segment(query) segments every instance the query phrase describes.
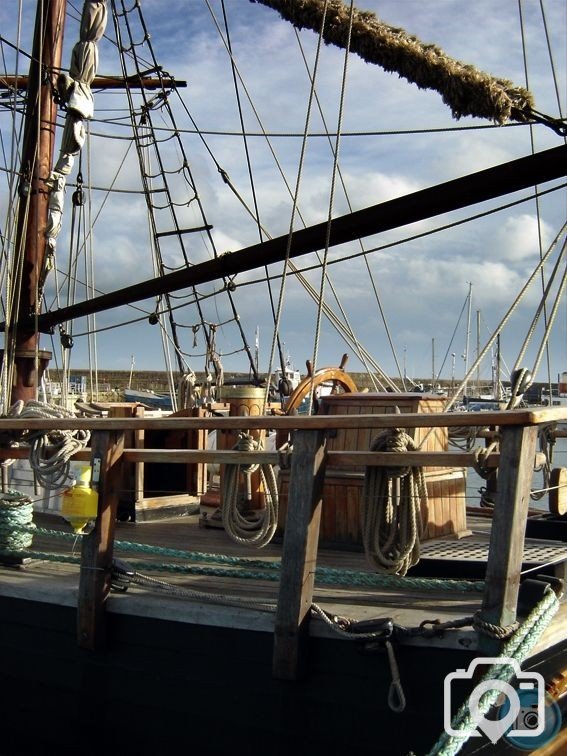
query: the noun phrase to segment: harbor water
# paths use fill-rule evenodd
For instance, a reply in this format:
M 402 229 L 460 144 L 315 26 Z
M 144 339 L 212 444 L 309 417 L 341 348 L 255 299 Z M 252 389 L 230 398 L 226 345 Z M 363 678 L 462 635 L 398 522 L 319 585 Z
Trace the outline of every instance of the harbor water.
M 531 490 L 532 490 L 532 498 L 530 504 L 530 509 L 537 509 L 548 510 L 548 499 L 545 478 L 545 471 L 541 468 L 537 468 L 534 473 Z M 467 506 L 480 506 L 481 496 L 481 489 L 486 486 L 486 482 L 473 468 L 469 468 L 467 475 L 466 498 Z M 554 445 L 547 448 L 551 451 L 550 468 L 567 467 L 567 438 L 562 438 L 557 438 Z M 543 451 L 542 447 L 538 446 L 538 451 Z

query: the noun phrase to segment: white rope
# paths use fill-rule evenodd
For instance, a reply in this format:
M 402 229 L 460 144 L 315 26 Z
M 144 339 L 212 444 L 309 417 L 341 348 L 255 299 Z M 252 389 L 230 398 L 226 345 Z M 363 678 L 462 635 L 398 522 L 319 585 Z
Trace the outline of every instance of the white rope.
M 419 561 L 420 543 L 423 527 L 421 512 L 427 502 L 427 493 L 422 468 L 405 468 L 367 467 L 363 487 L 361 510 L 361 529 L 366 556 L 380 573 L 405 575 L 410 567 Z M 379 434 L 371 444 L 371 451 L 412 451 L 419 448 L 413 439 L 401 429 L 395 428 Z
M 278 496 L 277 483 L 273 469 L 270 464 L 246 466 L 227 464 L 224 469 L 222 478 L 221 497 L 221 512 L 224 529 L 232 540 L 243 545 L 262 548 L 268 544 L 272 539 L 278 524 Z M 246 476 L 248 486 L 250 482 L 250 476 L 259 469 L 265 500 L 265 508 L 254 513 L 241 513 L 240 502 L 239 480 L 241 471 Z M 262 443 L 257 441 L 249 434 L 240 433 L 238 443 L 232 448 L 239 451 L 252 451 L 264 448 Z
M 39 485 L 50 490 L 63 488 L 69 485 L 73 479 L 69 472 L 71 457 L 78 451 L 84 448 L 90 439 L 90 432 L 85 430 L 58 430 L 49 432 L 39 431 L 30 432 L 25 435 L 25 441 L 30 445 L 30 464 L 36 476 Z M 75 417 L 74 413 L 62 407 L 51 405 L 38 401 L 30 400 L 20 409 L 19 418 L 60 418 Z M 45 456 L 44 452 L 48 447 L 49 455 Z

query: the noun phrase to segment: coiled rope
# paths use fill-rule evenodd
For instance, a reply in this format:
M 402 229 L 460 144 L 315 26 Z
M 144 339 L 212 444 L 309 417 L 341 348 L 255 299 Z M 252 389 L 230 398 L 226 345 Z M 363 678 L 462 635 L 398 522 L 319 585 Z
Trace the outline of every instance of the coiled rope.
M 410 567 L 419 562 L 420 542 L 423 530 L 422 512 L 426 511 L 427 492 L 422 469 L 406 467 L 367 467 L 364 479 L 361 507 L 361 523 L 362 537 L 366 556 L 379 572 L 390 574 L 405 575 Z M 371 451 L 393 451 L 398 452 L 418 450 L 418 446 L 411 437 L 400 428 L 392 428 L 378 435 L 371 444 Z
M 8 490 L 0 494 L 0 554 L 9 555 L 26 549 L 31 546 L 33 538 L 33 504 L 30 498 L 24 494 L 14 490 Z
M 71 457 L 78 451 L 84 448 L 90 439 L 90 432 L 86 430 L 59 430 L 55 431 L 31 431 L 25 434 L 24 439 L 30 446 L 29 460 L 39 485 L 50 490 L 59 489 L 69 485 L 73 478 L 69 473 Z M 74 413 L 60 406 L 56 406 L 33 400 L 29 400 L 20 409 L 19 418 L 66 418 L 75 417 Z M 48 447 L 49 455 L 43 455 Z
M 271 541 L 277 527 L 279 502 L 276 477 L 270 464 L 241 466 L 237 464 L 227 464 L 224 469 L 221 488 L 221 513 L 224 529 L 231 539 L 237 543 L 258 548 L 264 547 Z M 247 486 L 247 497 L 251 497 L 251 474 L 259 470 L 265 498 L 265 508 L 254 513 L 242 513 L 241 508 L 241 498 L 239 488 L 240 472 L 244 474 Z M 262 442 L 255 440 L 249 433 L 240 433 L 238 440 L 232 449 L 247 452 L 264 448 Z

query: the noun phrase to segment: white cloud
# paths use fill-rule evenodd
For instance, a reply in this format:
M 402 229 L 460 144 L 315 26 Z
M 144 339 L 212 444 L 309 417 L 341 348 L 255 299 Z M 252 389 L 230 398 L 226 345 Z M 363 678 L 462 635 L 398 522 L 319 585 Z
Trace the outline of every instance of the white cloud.
M 498 248 L 500 258 L 512 262 L 519 262 L 529 259 L 533 261 L 539 259 L 540 250 L 539 237 L 541 231 L 542 251 L 545 252 L 551 240 L 551 230 L 545 222 L 539 224 L 536 215 L 521 214 L 513 218 L 509 218 L 498 231 L 495 241 Z

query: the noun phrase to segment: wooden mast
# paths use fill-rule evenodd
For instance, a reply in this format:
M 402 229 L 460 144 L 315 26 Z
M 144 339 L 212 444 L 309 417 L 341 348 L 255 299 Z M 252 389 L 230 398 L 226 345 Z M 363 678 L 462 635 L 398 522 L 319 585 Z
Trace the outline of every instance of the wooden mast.
M 29 72 L 20 184 L 20 204 L 17 222 L 16 251 L 23 256 L 22 272 L 19 283 L 20 298 L 15 336 L 15 373 L 12 391 L 12 402 L 20 399 L 24 401 L 35 398 L 41 374 L 51 356 L 49 352 L 39 350 L 39 335 L 30 319 L 39 314 L 41 306 L 39 284 L 46 248 L 45 232 L 48 218 L 49 191 L 45 183 L 50 173 L 54 154 L 57 107 L 52 95 L 53 76 L 60 68 L 61 62 L 66 4 L 65 0 L 38 0 L 32 55 Z M 29 203 L 25 199 L 29 193 Z

